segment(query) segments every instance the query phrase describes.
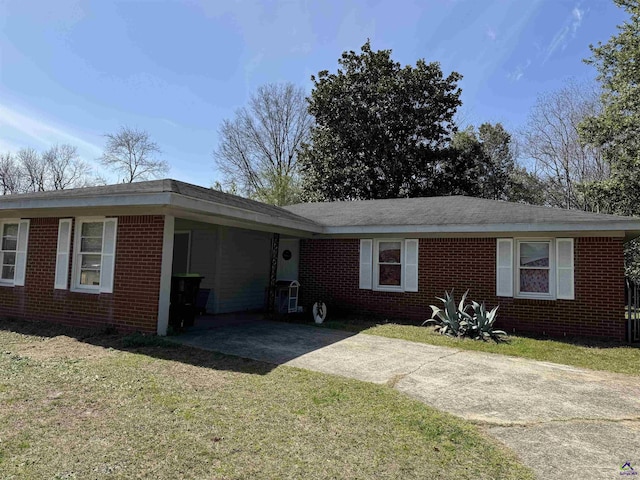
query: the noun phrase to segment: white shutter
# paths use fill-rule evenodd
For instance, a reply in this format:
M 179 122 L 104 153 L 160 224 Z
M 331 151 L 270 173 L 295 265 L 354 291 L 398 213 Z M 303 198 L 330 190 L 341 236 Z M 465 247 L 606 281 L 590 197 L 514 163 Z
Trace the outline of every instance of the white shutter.
M 19 286 L 24 286 L 25 284 L 27 251 L 28 245 L 28 237 L 30 221 L 28 220 L 20 220 L 18 232 L 16 258 L 15 270 L 14 285 Z
M 66 290 L 68 287 L 68 281 L 69 263 L 71 236 L 72 224 L 72 219 L 60 219 L 59 224 L 57 250 L 54 288 Z
M 359 289 L 372 289 L 372 267 L 373 245 L 373 240 L 369 239 L 360 239 L 360 259 L 359 282 Z
M 559 239 L 556 239 L 556 267 L 557 275 L 556 279 L 557 299 L 567 299 L 572 300 L 575 298 L 574 287 L 574 240 L 571 238 Z
M 117 218 L 107 218 L 104 223 L 103 238 L 100 289 L 100 293 L 112 293 L 113 291 L 115 260 L 116 238 Z
M 408 292 L 418 292 L 418 249 L 419 241 L 416 239 L 407 239 L 405 242 L 405 251 L 404 274 L 404 290 Z
M 496 296 L 513 297 L 513 239 L 497 239 L 496 266 Z

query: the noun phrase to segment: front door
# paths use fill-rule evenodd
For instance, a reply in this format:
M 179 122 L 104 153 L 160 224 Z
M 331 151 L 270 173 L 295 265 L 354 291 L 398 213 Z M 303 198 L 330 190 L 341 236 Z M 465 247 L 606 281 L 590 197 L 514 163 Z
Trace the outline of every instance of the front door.
M 277 272 L 277 280 L 298 281 L 299 250 L 299 239 L 294 239 L 280 238 L 279 245 Z

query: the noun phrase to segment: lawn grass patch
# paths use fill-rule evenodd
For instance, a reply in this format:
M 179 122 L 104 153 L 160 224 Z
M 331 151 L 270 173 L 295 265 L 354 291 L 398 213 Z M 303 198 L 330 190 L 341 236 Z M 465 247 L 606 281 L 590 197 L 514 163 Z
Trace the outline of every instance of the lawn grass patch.
M 168 347 L 144 339 L 110 335 L 89 335 L 80 340 L 65 330 L 58 336 L 53 330 L 41 335 L 32 330 L 7 328 L 0 322 L 0 469 L 3 478 L 300 478 L 313 479 L 336 478 L 488 478 L 521 479 L 532 478 L 531 472 L 520 464 L 512 453 L 481 433 L 476 426 L 433 409 L 387 387 L 289 367 L 273 365 L 174 345 Z M 59 347 L 67 342 L 70 354 Z M 30 356 L 34 351 L 49 353 Z
M 435 332 L 433 328 L 387 323 L 363 328 L 359 323 L 358 331 L 368 334 L 466 350 L 494 353 L 550 362 L 597 370 L 607 371 L 632 375 L 640 375 L 640 348 L 636 346 L 592 341 L 578 340 L 574 342 L 509 335 L 507 342 L 497 343 L 490 341 L 481 341 L 448 337 Z M 332 326 L 340 328 L 340 324 L 335 322 Z

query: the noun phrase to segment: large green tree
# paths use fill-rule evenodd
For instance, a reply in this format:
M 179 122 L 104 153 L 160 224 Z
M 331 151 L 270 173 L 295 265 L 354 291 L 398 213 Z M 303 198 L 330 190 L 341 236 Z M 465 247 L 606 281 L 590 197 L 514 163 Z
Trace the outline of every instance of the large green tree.
M 451 163 L 457 167 L 457 171 L 449 177 L 452 183 L 445 186 L 453 193 L 462 193 L 484 198 L 535 204 L 544 204 L 546 188 L 543 181 L 537 176 L 516 163 L 517 149 L 510 133 L 499 123 L 482 123 L 477 130 L 471 126 L 454 134 L 452 144 L 452 153 L 458 156 L 457 161 Z
M 582 125 L 582 133 L 584 140 L 591 144 L 602 148 L 604 157 L 611 166 L 611 177 L 604 181 L 592 183 L 583 187 L 594 208 L 601 211 L 626 215 L 640 215 L 640 2 L 636 0 L 613 0 L 629 14 L 629 18 L 618 27 L 618 32 L 605 43 L 591 46 L 592 57 L 585 62 L 595 66 L 598 71 L 598 77 L 602 90 L 602 110 L 598 115 L 588 118 Z M 636 240 L 625 247 L 626 275 L 636 280 L 640 280 L 640 244 Z
M 310 141 L 305 144 L 299 158 L 304 181 L 303 185 L 304 197 L 309 200 L 369 199 L 448 194 L 454 192 L 467 193 L 468 189 L 463 184 L 468 170 L 467 159 L 450 150 L 451 137 L 455 129 L 453 118 L 460 101 L 459 74 L 454 72 L 445 77 L 438 63 L 418 60 L 415 66 L 402 66 L 391 58 L 391 50 L 373 51 L 368 40 L 358 53 L 351 51 L 342 53 L 337 72 L 322 71 L 312 78 L 314 85 L 309 101 L 309 112 L 316 118 Z M 464 180 L 458 185 L 456 178 Z
M 588 186 L 587 191 L 596 209 L 621 214 L 640 214 L 640 2 L 636 0 L 613 0 L 617 5 L 625 9 L 630 17 L 618 27 L 618 32 L 605 43 L 591 46 L 592 57 L 584 61 L 596 67 L 602 90 L 602 110 L 598 115 L 590 117 L 583 123 L 581 132 L 584 140 L 592 145 L 602 148 L 603 155 L 611 167 L 611 178 L 602 182 L 596 182 Z
M 510 176 L 515 166 L 515 156 L 511 136 L 500 123 L 493 124 L 489 123 L 485 123 L 479 126 L 479 139 L 482 145 L 483 150 L 488 158 L 485 183 L 483 187 L 483 197 L 499 200 L 508 200 Z

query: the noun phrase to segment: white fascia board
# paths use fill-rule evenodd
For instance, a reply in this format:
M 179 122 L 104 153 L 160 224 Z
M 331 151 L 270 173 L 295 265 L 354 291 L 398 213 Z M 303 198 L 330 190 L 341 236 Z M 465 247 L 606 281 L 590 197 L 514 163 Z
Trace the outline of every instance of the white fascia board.
M 591 223 L 561 223 L 509 224 L 446 225 L 424 225 L 358 226 L 324 227 L 323 235 L 364 235 L 387 234 L 459 234 L 464 233 L 492 235 L 507 233 L 546 232 L 605 232 L 623 232 L 640 230 L 640 221 L 613 221 L 615 222 Z
M 284 228 L 291 230 L 296 230 L 314 233 L 324 233 L 324 227 L 320 225 L 316 225 L 302 221 L 270 215 L 241 208 L 183 196 L 179 194 L 171 194 L 170 206 L 179 209 L 184 209 L 205 214 L 225 217 L 258 224 L 269 225 Z
M 295 231 L 301 231 L 311 233 L 322 233 L 323 226 L 292 219 L 279 217 L 223 204 L 199 199 L 195 199 L 171 192 L 155 193 L 100 195 L 78 197 L 23 199 L 3 199 L 0 203 L 0 218 L 3 211 L 18 212 L 22 210 L 41 211 L 53 211 L 59 209 L 81 209 L 115 207 L 173 207 L 177 210 L 182 209 L 209 215 L 225 217 L 251 223 L 277 227 Z
M 0 211 L 5 210 L 29 210 L 44 209 L 77 208 L 106 207 L 135 206 L 150 206 L 167 205 L 170 200 L 170 193 L 166 192 L 146 194 L 108 195 L 100 195 L 76 197 L 53 198 L 9 199 L 3 198 L 0 202 Z

